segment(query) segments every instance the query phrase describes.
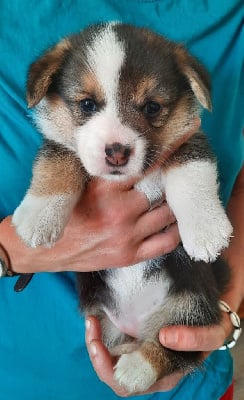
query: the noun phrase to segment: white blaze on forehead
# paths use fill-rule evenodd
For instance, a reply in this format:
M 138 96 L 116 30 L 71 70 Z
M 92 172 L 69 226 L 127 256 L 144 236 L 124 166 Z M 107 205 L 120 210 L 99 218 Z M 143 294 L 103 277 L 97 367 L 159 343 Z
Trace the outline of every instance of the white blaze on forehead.
M 125 43 L 121 42 L 113 29 L 115 24 L 108 24 L 98 32 L 94 32 L 92 40 L 87 49 L 86 57 L 87 67 L 94 76 L 103 92 L 105 100 L 105 107 L 101 110 L 93 115 L 87 122 L 78 128 L 75 135 L 77 148 L 77 152 L 84 166 L 90 175 L 102 177 L 106 179 L 126 179 L 130 176 L 136 176 L 140 174 L 142 170 L 146 148 L 146 142 L 144 138 L 139 136 L 137 131 L 128 126 L 121 121 L 119 113 L 118 101 L 119 83 L 121 69 L 124 63 L 126 55 L 125 50 Z M 112 175 L 111 168 L 106 161 L 106 156 L 105 149 L 107 144 L 111 144 L 116 142 L 130 146 L 133 151 L 130 157 L 128 164 L 121 169 L 121 175 Z
M 123 63 L 125 57 L 125 53 L 123 45 L 117 38 L 112 26 L 108 25 L 100 32 L 95 36 L 93 41 L 88 51 L 87 55 L 87 59 L 89 67 L 96 76 L 96 77 L 103 89 L 106 97 L 107 102 L 112 103 L 116 102 L 116 95 L 117 91 L 121 67 Z

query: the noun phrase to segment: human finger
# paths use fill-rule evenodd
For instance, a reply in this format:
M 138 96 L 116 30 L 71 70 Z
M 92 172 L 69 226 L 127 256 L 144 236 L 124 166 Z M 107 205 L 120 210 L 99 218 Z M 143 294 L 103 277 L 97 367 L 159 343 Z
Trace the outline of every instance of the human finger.
M 138 262 L 152 258 L 158 257 L 165 254 L 169 253 L 174 250 L 178 246 L 181 241 L 177 224 L 175 223 L 171 225 L 166 231 L 154 234 L 150 237 L 146 238 L 138 247 L 135 258 L 137 263 Z
M 86 321 L 86 342 L 91 361 L 96 372 L 100 380 L 107 384 L 116 394 L 122 397 L 129 397 L 128 392 L 120 385 L 114 380 L 114 364 L 115 362 L 106 348 L 101 341 L 101 330 L 100 325 L 95 317 L 89 316 Z M 175 387 L 183 376 L 183 373 L 177 372 L 170 375 L 159 380 L 153 385 L 143 394 L 147 394 L 157 392 L 168 391 Z
M 139 234 L 145 238 L 153 234 L 162 230 L 167 227 L 176 222 L 176 219 L 173 213 L 165 202 L 161 206 L 156 208 L 149 212 L 144 213 L 137 221 L 135 225 L 135 230 L 134 228 L 135 235 Z
M 86 214 L 90 218 L 96 214 L 110 218 L 110 213 L 116 216 L 122 213 L 126 215 L 130 218 L 136 219 L 141 215 L 147 211 L 149 207 L 148 200 L 144 194 L 137 191 L 132 184 L 134 181 L 125 183 L 104 182 L 101 180 L 93 180 L 88 186 L 76 208 L 79 213 Z
M 86 341 L 87 347 L 91 361 L 96 372 L 100 380 L 105 383 L 118 395 L 122 397 L 127 397 L 128 395 L 125 389 L 116 382 L 114 378 L 114 358 L 112 358 L 108 350 L 104 345 L 101 340 L 101 332 L 100 325 L 96 319 L 92 317 L 89 317 L 86 322 Z
M 212 351 L 222 346 L 226 338 L 230 332 L 230 326 L 228 322 L 217 325 L 214 325 L 206 327 L 198 327 L 180 326 L 174 327 L 170 326 L 161 329 L 159 335 L 159 339 L 162 345 L 173 350 L 184 351 Z

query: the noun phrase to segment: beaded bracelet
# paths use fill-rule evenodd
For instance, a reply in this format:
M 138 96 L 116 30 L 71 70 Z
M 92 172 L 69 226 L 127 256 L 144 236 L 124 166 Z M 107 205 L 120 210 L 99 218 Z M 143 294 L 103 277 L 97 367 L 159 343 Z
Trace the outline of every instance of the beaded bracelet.
M 219 348 L 219 350 L 223 350 L 230 349 L 234 347 L 241 334 L 242 331 L 240 323 L 240 319 L 237 313 L 231 310 L 231 309 L 228 304 L 221 300 L 220 302 L 219 300 L 219 306 L 221 310 L 222 311 L 228 313 L 232 324 L 234 328 L 233 336 L 232 340 L 226 342 L 224 345 Z

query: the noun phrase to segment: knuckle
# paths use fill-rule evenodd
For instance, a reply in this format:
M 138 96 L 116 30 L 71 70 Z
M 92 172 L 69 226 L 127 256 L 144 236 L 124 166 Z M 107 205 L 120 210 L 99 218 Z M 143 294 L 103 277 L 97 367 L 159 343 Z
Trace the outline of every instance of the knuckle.
M 169 220 L 171 225 L 172 224 L 176 222 L 176 218 L 174 214 L 170 211 Z
M 154 257 L 154 253 L 152 250 L 151 253 L 147 250 L 142 247 L 138 247 L 135 251 L 133 255 L 133 263 L 136 264 L 144 261 L 149 259 L 150 258 Z
M 167 204 L 163 203 L 159 209 L 160 209 L 161 213 L 163 216 L 163 220 L 167 223 L 169 221 L 173 214 L 171 210 Z
M 180 242 L 180 238 L 179 238 L 175 236 L 171 235 L 167 237 L 167 240 L 165 240 L 162 247 L 163 247 L 163 250 L 162 250 L 164 254 L 168 253 L 174 250 L 178 246 Z

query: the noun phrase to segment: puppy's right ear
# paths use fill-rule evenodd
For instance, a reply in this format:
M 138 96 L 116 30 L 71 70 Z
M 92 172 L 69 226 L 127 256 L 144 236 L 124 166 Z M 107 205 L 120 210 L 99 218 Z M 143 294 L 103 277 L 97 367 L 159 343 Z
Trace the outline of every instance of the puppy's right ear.
M 30 108 L 38 104 L 45 95 L 51 83 L 52 83 L 53 77 L 60 67 L 67 53 L 71 46 L 69 40 L 65 39 L 47 52 L 39 59 L 31 65 L 29 72 L 27 84 L 27 97 L 28 107 Z

